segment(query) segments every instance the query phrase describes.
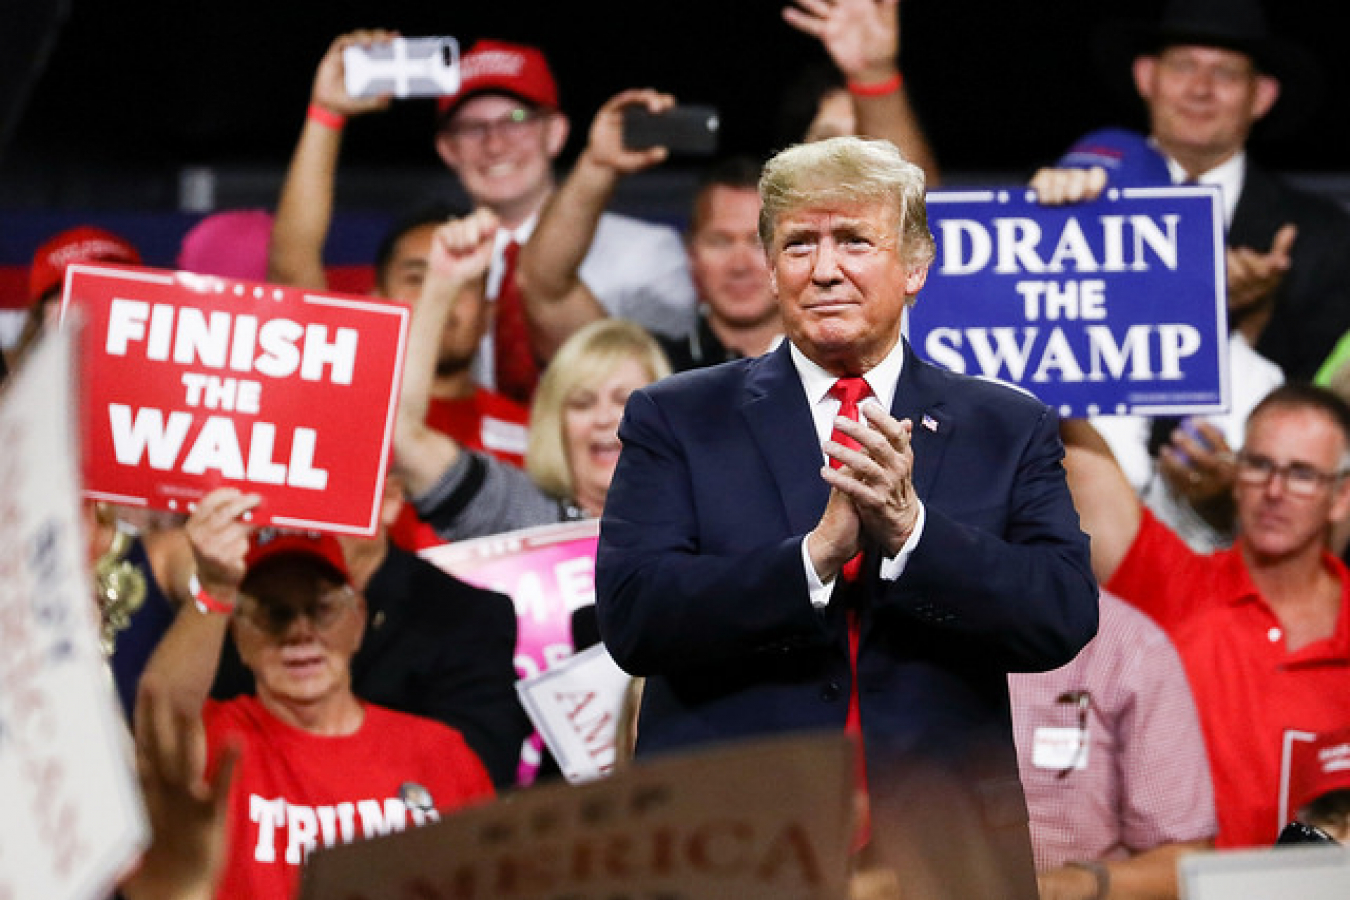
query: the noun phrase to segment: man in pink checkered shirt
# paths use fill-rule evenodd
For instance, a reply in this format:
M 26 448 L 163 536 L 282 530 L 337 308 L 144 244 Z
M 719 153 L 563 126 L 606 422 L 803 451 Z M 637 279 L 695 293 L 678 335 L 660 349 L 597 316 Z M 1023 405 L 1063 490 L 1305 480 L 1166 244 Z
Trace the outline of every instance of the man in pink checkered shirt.
M 1177 896 L 1176 860 L 1183 854 L 1210 848 L 1217 829 L 1211 777 L 1194 701 L 1179 657 L 1169 638 L 1151 619 L 1114 596 L 1102 592 L 1098 636 L 1069 664 L 1052 672 L 1010 675 L 1009 682 L 1020 775 L 1028 803 L 1035 861 L 1043 900 Z

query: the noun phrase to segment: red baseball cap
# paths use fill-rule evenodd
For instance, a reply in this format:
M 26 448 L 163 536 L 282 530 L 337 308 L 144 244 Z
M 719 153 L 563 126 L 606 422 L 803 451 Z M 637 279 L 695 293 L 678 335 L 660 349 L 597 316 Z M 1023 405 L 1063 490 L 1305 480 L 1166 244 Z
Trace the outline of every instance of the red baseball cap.
M 254 532 L 246 558 L 246 567 L 250 571 L 267 561 L 284 556 L 303 556 L 316 561 L 327 567 L 345 583 L 350 584 L 351 580 L 341 545 L 332 534 L 271 528 L 264 528 Z
M 440 97 L 437 102 L 438 120 L 443 122 L 466 100 L 478 94 L 494 92 L 509 94 L 534 105 L 552 109 L 558 108 L 558 90 L 555 78 L 542 51 L 533 47 L 492 40 L 479 40 L 460 60 L 461 86 L 457 93 Z
M 1338 790 L 1350 790 L 1350 728 L 1326 733 L 1309 743 L 1295 743 L 1291 763 L 1290 794 L 1290 811 L 1291 816 L 1324 794 Z
M 73 263 L 104 262 L 138 265 L 143 261 L 136 248 L 120 236 L 101 228 L 86 225 L 75 227 L 59 233 L 40 246 L 34 255 L 30 270 L 29 303 L 36 303 L 43 297 L 61 285 L 67 266 Z

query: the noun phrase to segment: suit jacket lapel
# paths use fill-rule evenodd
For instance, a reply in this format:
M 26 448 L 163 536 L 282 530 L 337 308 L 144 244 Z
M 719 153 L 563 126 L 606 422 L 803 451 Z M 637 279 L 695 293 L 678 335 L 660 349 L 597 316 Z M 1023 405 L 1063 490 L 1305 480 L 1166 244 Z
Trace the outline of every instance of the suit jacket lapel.
M 741 407 L 747 426 L 775 481 L 793 533 L 804 533 L 815 526 L 828 498 L 828 488 L 819 473 L 823 460 L 811 415 L 801 383 L 784 340 L 778 349 L 754 361 L 748 370 Z
M 917 494 L 924 499 L 928 497 L 942 461 L 948 439 L 958 425 L 945 409 L 943 396 L 934 378 L 936 370 L 929 364 L 918 358 L 906 340 L 905 345 L 905 357 L 891 412 L 896 419 L 910 418 L 913 427 L 911 437 L 914 454 L 914 470 L 912 478 Z

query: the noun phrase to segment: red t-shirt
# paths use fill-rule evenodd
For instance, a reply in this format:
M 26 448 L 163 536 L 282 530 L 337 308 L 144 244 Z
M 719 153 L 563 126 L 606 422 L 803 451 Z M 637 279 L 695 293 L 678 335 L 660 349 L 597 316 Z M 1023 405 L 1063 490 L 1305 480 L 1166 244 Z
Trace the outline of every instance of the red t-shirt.
M 485 452 L 513 465 L 523 466 L 528 436 L 529 413 L 526 408 L 504 396 L 477 386 L 472 397 L 452 400 L 433 398 L 429 404 L 426 424 L 454 438 L 462 447 Z M 390 530 L 390 538 L 399 546 L 412 551 L 445 543 L 430 526 L 420 520 L 411 504 L 405 503 L 398 519 Z
M 1287 809 L 1290 747 L 1313 734 L 1350 726 L 1350 622 L 1344 612 L 1350 602 L 1350 573 L 1339 559 L 1324 552 L 1323 562 L 1342 584 L 1342 609 L 1333 636 L 1288 653 L 1278 618 L 1256 590 L 1237 547 L 1207 555 L 1196 554 L 1145 509 L 1138 536 L 1106 588 L 1151 615 L 1169 633 L 1182 657 L 1197 705 L 1210 759 L 1219 824 L 1218 847 L 1269 846 L 1294 811 Z
M 437 811 L 448 811 L 494 794 L 487 772 L 456 730 L 435 721 L 364 703 L 365 719 L 355 734 L 334 737 L 315 735 L 279 721 L 252 695 L 222 702 L 208 701 L 203 712 L 211 767 L 227 742 L 239 745 L 242 751 L 231 792 L 228 816 L 227 861 L 218 899 L 283 900 L 295 894 L 302 863 L 313 848 L 390 833 L 437 820 Z M 433 809 L 407 808 L 401 798 L 401 788 L 409 782 L 426 788 Z

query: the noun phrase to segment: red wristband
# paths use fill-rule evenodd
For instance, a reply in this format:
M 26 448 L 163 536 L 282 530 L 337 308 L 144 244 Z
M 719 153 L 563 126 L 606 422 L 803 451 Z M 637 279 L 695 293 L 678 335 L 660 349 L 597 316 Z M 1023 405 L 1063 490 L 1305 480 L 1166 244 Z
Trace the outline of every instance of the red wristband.
M 307 110 L 307 118 L 324 127 L 334 130 L 341 130 L 345 125 L 346 117 L 323 107 L 315 103 L 311 103 Z
M 204 614 L 218 613 L 228 615 L 234 611 L 234 604 L 226 603 L 212 596 L 204 590 L 196 574 L 192 574 L 189 581 L 189 589 L 198 610 Z
M 847 81 L 847 88 L 850 94 L 860 97 L 879 97 L 889 95 L 898 92 L 903 84 L 903 76 L 899 72 L 884 80 L 873 82 L 860 82 L 852 80 Z

